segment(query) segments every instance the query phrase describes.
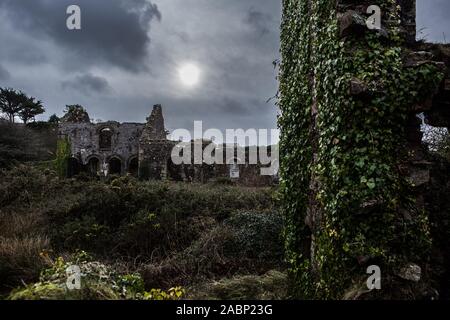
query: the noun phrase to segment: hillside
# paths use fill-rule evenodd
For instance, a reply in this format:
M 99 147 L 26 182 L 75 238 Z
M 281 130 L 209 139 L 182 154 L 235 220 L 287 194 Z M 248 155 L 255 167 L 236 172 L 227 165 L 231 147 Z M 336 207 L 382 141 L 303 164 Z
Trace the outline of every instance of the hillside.
M 8 298 L 71 298 L 73 293 L 58 287 L 65 275 L 65 268 L 73 263 L 86 267 L 89 273 L 86 277 L 94 282 L 84 291 L 76 293 L 84 299 L 123 298 L 136 298 L 136 295 L 119 294 L 111 288 L 127 279 L 135 279 L 122 288 L 130 285 L 143 295 L 154 289 L 168 289 L 181 286 L 186 298 L 283 298 L 286 294 L 283 259 L 282 220 L 277 211 L 275 190 L 259 189 L 215 184 L 201 185 L 164 182 L 142 182 L 130 177 L 114 177 L 101 181 L 84 176 L 73 179 L 61 179 L 51 170 L 22 165 L 0 173 L 0 283 L 2 292 L 6 298 L 12 289 L 21 287 Z M 107 282 L 98 275 L 102 272 L 110 275 Z

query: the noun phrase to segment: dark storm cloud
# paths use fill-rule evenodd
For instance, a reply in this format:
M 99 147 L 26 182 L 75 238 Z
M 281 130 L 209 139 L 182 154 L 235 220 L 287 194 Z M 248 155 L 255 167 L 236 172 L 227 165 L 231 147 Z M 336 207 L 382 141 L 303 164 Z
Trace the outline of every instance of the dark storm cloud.
M 10 77 L 10 73 L 5 68 L 0 65 L 0 80 L 8 80 Z
M 145 69 L 145 61 L 148 55 L 147 49 L 150 39 L 148 33 L 152 19 L 161 19 L 161 14 L 155 4 L 144 0 L 60 0 L 56 1 L 40 0 L 0 0 L 0 6 L 16 29 L 30 36 L 52 41 L 54 45 L 64 49 L 68 59 L 71 63 L 66 65 L 75 68 L 85 68 L 91 65 L 102 64 L 108 64 L 133 71 Z M 73 31 L 66 29 L 66 20 L 68 16 L 66 12 L 67 7 L 73 4 L 79 5 L 81 9 L 82 30 Z
M 226 111 L 233 114 L 237 114 L 242 115 L 247 113 L 248 111 L 248 107 L 247 107 L 242 103 L 234 99 L 228 97 L 224 97 L 222 101 L 220 102 L 219 106 L 222 111 Z
M 270 23 L 272 20 L 272 16 L 266 13 L 257 10 L 253 7 L 251 7 L 247 12 L 247 14 L 244 21 L 260 34 L 262 35 L 266 34 L 270 32 Z
M 91 117 L 108 120 L 144 122 L 154 104 L 162 103 L 167 126 L 171 130 L 179 128 L 192 129 L 194 120 L 202 120 L 205 128 L 231 129 L 236 128 L 276 128 L 277 109 L 273 101 L 265 102 L 277 93 L 276 71 L 271 63 L 279 57 L 279 26 L 281 18 L 281 0 L 9 0 L 0 0 L 0 85 L 8 85 L 37 97 L 45 102 L 47 113 L 41 119 L 47 119 L 49 114 L 61 114 L 66 104 L 80 104 L 86 107 Z M 417 28 L 424 28 L 429 41 L 443 41 L 443 33 L 450 40 L 449 0 L 417 0 Z M 178 76 L 178 68 L 186 63 L 195 63 L 201 71 L 200 84 L 189 88 L 182 85 Z M 66 9 L 69 4 L 78 4 L 82 11 L 82 31 L 69 31 L 66 27 Z
M 49 61 L 45 54 L 40 49 L 35 47 L 31 47 L 28 45 L 29 50 L 22 50 L 17 47 L 12 47 L 8 48 L 7 58 L 11 61 L 21 63 L 27 65 L 35 65 L 45 63 Z
M 111 88 L 107 80 L 104 78 L 90 74 L 83 74 L 77 76 L 73 79 L 68 81 L 64 81 L 62 84 L 62 88 L 66 90 L 76 90 L 84 94 L 89 95 L 97 93 L 107 93 L 111 91 Z
M 48 113 L 61 114 L 64 105 L 78 103 L 85 106 L 92 117 L 108 120 L 143 122 L 151 110 L 151 104 L 163 103 L 168 128 L 175 129 L 180 127 L 191 128 L 194 120 L 203 120 L 206 127 L 224 128 L 265 128 L 276 127 L 276 107 L 264 102 L 276 93 L 276 73 L 271 64 L 278 56 L 278 36 L 281 8 L 280 0 L 229 0 L 225 1 L 193 0 L 0 0 L 0 39 L 9 46 L 0 46 L 0 60 L 3 66 L 14 73 L 12 85 L 45 101 Z M 178 68 L 185 63 L 196 63 L 202 72 L 199 85 L 191 89 L 182 85 L 178 78 Z M 66 7 L 73 4 L 80 5 L 82 16 L 82 31 L 69 31 L 66 27 Z
M 262 113 L 273 105 L 268 105 L 265 101 L 253 98 L 243 98 L 239 99 L 227 97 L 222 97 L 218 102 L 216 107 L 217 111 L 219 111 L 240 117 L 245 117 L 258 115 L 260 118 Z

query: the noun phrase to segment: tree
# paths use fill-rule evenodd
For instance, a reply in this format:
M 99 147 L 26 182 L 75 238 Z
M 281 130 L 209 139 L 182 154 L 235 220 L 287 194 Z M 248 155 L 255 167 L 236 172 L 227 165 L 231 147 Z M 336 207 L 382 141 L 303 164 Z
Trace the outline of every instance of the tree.
M 79 105 L 67 105 L 66 107 L 64 116 L 61 119 L 62 122 L 73 122 L 77 123 L 84 122 L 90 122 L 89 114 L 87 112 L 83 106 Z
M 44 107 L 42 106 L 42 102 L 39 100 L 36 101 L 35 98 L 31 97 L 26 99 L 27 100 L 22 103 L 22 108 L 19 112 L 19 116 L 26 125 L 30 119 L 34 119 L 37 115 L 44 113 L 45 111 Z
M 11 88 L 0 88 L 0 111 L 7 115 L 11 123 L 14 123 L 15 118 L 23 108 L 23 105 L 28 99 L 25 94 L 21 91 L 17 91 Z
M 48 123 L 55 124 L 59 124 L 60 120 L 60 118 L 55 114 L 54 114 L 50 116 L 48 122 Z

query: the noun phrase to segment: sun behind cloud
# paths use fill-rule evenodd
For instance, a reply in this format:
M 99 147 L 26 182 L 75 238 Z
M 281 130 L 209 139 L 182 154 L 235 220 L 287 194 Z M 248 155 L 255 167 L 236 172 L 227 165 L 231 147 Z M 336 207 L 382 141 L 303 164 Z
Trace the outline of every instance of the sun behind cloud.
M 196 85 L 199 81 L 200 77 L 200 69 L 194 64 L 190 63 L 182 65 L 179 69 L 179 77 L 183 85 L 191 87 Z

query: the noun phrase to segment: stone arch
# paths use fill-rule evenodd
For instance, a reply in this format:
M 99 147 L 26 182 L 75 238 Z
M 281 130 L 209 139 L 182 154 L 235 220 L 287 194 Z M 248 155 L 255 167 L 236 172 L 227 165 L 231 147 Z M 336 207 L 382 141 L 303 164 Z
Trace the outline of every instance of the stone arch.
M 97 155 L 90 155 L 86 160 L 87 169 L 89 174 L 93 175 L 97 175 L 101 170 L 101 157 Z
M 120 156 L 114 155 L 110 157 L 109 157 L 107 161 L 108 165 L 108 174 L 113 175 L 121 175 L 122 173 L 122 167 L 123 161 Z
M 137 177 L 139 172 L 139 159 L 137 155 L 133 156 L 131 156 L 128 161 L 127 170 L 130 175 Z
M 185 172 L 185 165 L 183 164 L 177 165 L 173 162 L 171 157 L 170 156 L 167 160 L 167 178 L 170 180 L 177 181 L 181 181 L 185 180 L 186 176 L 184 170 Z

